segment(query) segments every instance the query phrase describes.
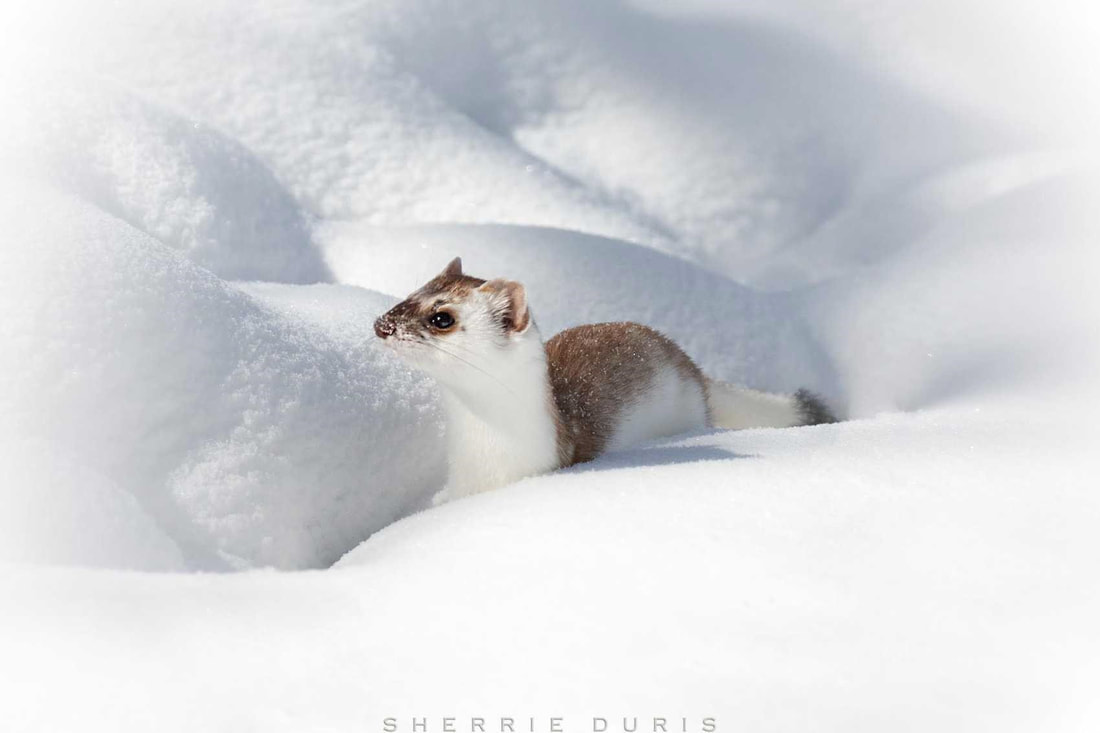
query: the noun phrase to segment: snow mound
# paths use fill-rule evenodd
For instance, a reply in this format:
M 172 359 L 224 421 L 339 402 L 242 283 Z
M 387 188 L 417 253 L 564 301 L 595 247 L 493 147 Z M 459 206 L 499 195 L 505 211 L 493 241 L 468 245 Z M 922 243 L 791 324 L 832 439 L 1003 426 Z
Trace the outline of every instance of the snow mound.
M 591 716 L 639 718 L 718 720 L 718 730 L 1096 730 L 1098 677 L 1097 500 L 1097 187 L 1095 89 L 1070 89 L 1095 70 L 1096 33 L 1079 10 L 1053 13 L 1033 2 L 823 3 L 800 0 L 345 0 L 45 1 L 0 5 L 0 512 L 0 608 L 0 718 L 13 730 L 382 730 L 381 715 L 414 717 L 495 716 L 567 717 L 566 732 L 589 730 Z M 585 321 L 642 320 L 672 335 L 714 376 L 769 389 L 815 388 L 856 419 L 830 426 L 679 436 L 417 514 L 445 477 L 435 388 L 372 345 L 371 321 L 457 254 L 472 273 L 523 279 L 545 334 Z M 326 567 L 328 572 L 118 572 Z M 1050 32 L 1074 25 L 1072 52 Z
M 1078 405 L 1066 419 L 1091 423 L 1083 396 L 1095 392 L 1094 368 L 1100 361 L 1096 306 L 1090 282 L 1100 263 L 1095 243 L 1100 240 L 1100 174 L 1068 173 L 1025 183 L 942 218 L 935 230 L 904 245 L 883 262 L 836 279 L 808 295 L 809 321 L 843 382 L 853 416 L 868 416 L 892 410 L 916 410 L 958 403 L 1010 402 L 1026 395 L 1034 399 L 1067 398 Z M 1036 407 L 1049 417 L 1055 406 Z
M 262 10 L 230 2 L 205 2 L 200 9 L 182 8 L 171 3 L 128 0 L 106 7 L 62 0 L 32 13 L 10 10 L 12 24 L 41 42 L 16 46 L 8 50 L 21 67 L 50 69 L 60 52 L 164 109 L 179 110 L 239 142 L 259 157 L 308 213 L 325 218 L 364 218 L 381 222 L 490 221 L 549 224 L 571 222 L 580 227 L 652 242 L 661 235 L 516 145 L 508 136 L 485 128 L 437 95 L 396 53 L 395 28 L 432 21 L 442 8 L 431 2 L 416 6 L 390 2 L 324 5 L 296 0 L 276 2 Z M 473 10 L 488 18 L 497 12 L 487 5 Z
M 190 259 L 225 278 L 258 279 L 292 282 L 313 282 L 330 279 L 320 256 L 311 242 L 307 223 L 296 201 L 285 191 L 266 166 L 245 148 L 201 122 L 177 115 L 103 82 L 81 79 L 58 73 L 5 80 L 1 101 L 7 111 L 0 143 L 0 159 L 6 159 L 10 176 L 14 171 L 64 189 L 127 222 L 156 239 L 187 254 Z
M 788 295 L 759 293 L 674 256 L 620 241 L 569 231 L 529 227 L 444 225 L 392 228 L 330 223 L 316 233 L 330 266 L 339 280 L 403 297 L 435 275 L 453 256 L 462 256 L 465 272 L 485 278 L 504 277 L 524 282 L 536 320 L 545 339 L 568 326 L 607 321 L 636 321 L 657 328 L 676 340 L 711 376 L 764 389 L 792 392 L 804 386 L 837 398 L 839 389 L 827 360 L 805 324 L 800 301 Z
M 336 338 L 324 327 L 280 313 L 228 285 L 120 221 L 51 193 L 23 193 L 8 197 L 2 214 L 17 245 L 0 253 L 3 343 L 0 370 L 6 377 L 0 389 L 1 435 L 31 436 L 56 447 L 134 496 L 180 546 L 191 567 L 321 567 L 414 505 L 441 480 L 440 456 L 422 450 L 438 436 L 439 420 L 426 383 L 359 338 Z M 357 290 L 342 302 L 346 313 L 367 324 L 386 306 L 384 298 Z M 34 483 L 7 486 L 17 492 L 36 492 Z
M 1089 620 L 1100 608 L 1100 591 L 1091 578 L 1100 502 L 1075 476 L 1098 461 L 1089 441 L 1046 414 L 1028 425 L 998 423 L 1013 412 L 948 409 L 802 430 L 720 432 L 668 440 L 447 505 L 387 528 L 336 564 L 348 583 L 368 583 L 416 628 L 422 645 L 439 653 L 436 662 L 420 669 L 419 681 L 438 693 L 428 702 L 385 682 L 373 690 L 400 711 L 403 703 L 428 714 L 465 709 L 464 702 L 504 698 L 521 709 L 572 714 L 577 728 L 607 709 L 668 716 L 663 706 L 707 711 L 750 730 L 810 730 L 826 719 L 830 729 L 872 731 L 917 699 L 905 722 L 918 730 L 964 730 L 959 721 L 982 721 L 996 729 L 1063 728 L 1048 716 L 1077 712 L 1090 701 L 1100 636 Z M 532 658 L 547 684 L 531 685 L 513 665 Z M 1028 456 L 1027 464 L 997 459 L 1018 452 Z M 415 655 L 395 649 L 402 664 L 413 664 Z
M 157 523 L 145 512 L 132 495 L 105 477 L 69 459 L 44 443 L 20 439 L 0 446 L 0 456 L 5 472 L 4 512 L 0 514 L 0 561 L 155 571 L 177 571 L 186 568 L 180 550 Z
M 893 81 L 860 67 L 824 45 L 774 23 L 730 16 L 717 20 L 659 17 L 624 3 L 550 0 L 502 4 L 494 0 L 389 0 L 321 5 L 303 0 L 276 0 L 258 12 L 249 4 L 215 1 L 194 10 L 163 1 L 125 0 L 108 6 L 53 0 L 54 13 L 11 10 L 9 22 L 39 41 L 11 49 L 20 68 L 50 67 L 61 53 L 163 109 L 180 110 L 250 149 L 308 212 L 320 218 L 364 220 L 374 224 L 497 223 L 556 227 L 640 242 L 708 264 L 745 283 L 765 276 L 769 255 L 812 235 L 855 204 L 872 202 L 881 221 L 911 224 L 910 212 L 891 196 L 947 162 L 1001 151 L 1010 145 L 1006 136 L 975 127 Z

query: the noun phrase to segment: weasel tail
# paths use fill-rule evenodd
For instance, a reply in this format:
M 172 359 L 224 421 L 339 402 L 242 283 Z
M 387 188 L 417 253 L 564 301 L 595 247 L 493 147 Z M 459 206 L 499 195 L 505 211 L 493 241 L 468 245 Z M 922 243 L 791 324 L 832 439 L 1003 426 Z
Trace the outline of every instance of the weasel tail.
M 821 399 L 807 390 L 799 390 L 792 395 L 763 392 L 706 378 L 707 406 L 713 426 L 724 429 L 781 428 L 837 422 L 835 418 Z

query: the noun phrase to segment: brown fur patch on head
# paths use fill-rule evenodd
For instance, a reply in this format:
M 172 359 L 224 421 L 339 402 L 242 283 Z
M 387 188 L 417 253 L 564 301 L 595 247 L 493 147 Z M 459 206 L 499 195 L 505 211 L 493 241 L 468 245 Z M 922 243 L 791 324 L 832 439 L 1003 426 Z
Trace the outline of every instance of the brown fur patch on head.
M 477 288 L 484 284 L 486 280 L 462 274 L 460 258 L 455 257 L 443 271 L 377 319 L 375 323 L 375 332 L 382 339 L 400 332 L 418 332 L 425 329 L 425 319 L 446 306 L 464 300 Z
M 452 302 L 466 298 L 474 290 L 487 282 L 483 279 L 465 275 L 462 271 L 461 259 L 456 257 L 447 266 L 443 271 L 419 289 L 408 296 L 407 300 L 418 300 L 426 303 L 442 297 Z

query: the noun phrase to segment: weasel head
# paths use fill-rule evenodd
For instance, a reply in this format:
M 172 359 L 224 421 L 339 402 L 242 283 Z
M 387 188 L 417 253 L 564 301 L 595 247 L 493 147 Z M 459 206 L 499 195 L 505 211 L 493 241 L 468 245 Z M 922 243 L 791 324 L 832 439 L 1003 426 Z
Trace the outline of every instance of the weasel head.
M 460 258 L 455 258 L 443 271 L 375 321 L 375 335 L 410 365 L 428 374 L 444 385 L 463 391 L 506 386 L 510 379 L 512 357 L 531 351 L 530 343 L 537 344 L 540 357 L 542 353 L 541 340 L 528 308 L 525 289 L 520 283 L 501 279 L 488 281 L 463 274 Z

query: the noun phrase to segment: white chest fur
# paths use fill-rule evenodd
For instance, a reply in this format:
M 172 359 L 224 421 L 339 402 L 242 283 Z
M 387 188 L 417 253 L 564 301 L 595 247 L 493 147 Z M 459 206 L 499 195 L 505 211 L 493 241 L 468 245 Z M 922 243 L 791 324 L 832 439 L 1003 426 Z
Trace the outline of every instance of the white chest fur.
M 500 487 L 524 477 L 539 474 L 556 468 L 558 463 L 555 428 L 544 405 L 540 415 L 533 407 L 521 408 L 526 414 L 526 422 L 490 421 L 468 410 L 466 406 L 449 397 L 447 436 L 449 465 L 447 486 L 436 499 L 436 503 Z
M 548 407 L 550 398 L 546 363 L 540 338 L 536 332 L 527 335 L 525 342 L 501 355 L 491 380 L 479 373 L 469 376 L 466 383 L 444 385 L 443 398 L 447 416 L 448 480 L 445 488 L 434 500 L 438 503 L 496 488 L 525 477 L 549 471 L 558 467 L 556 424 Z

